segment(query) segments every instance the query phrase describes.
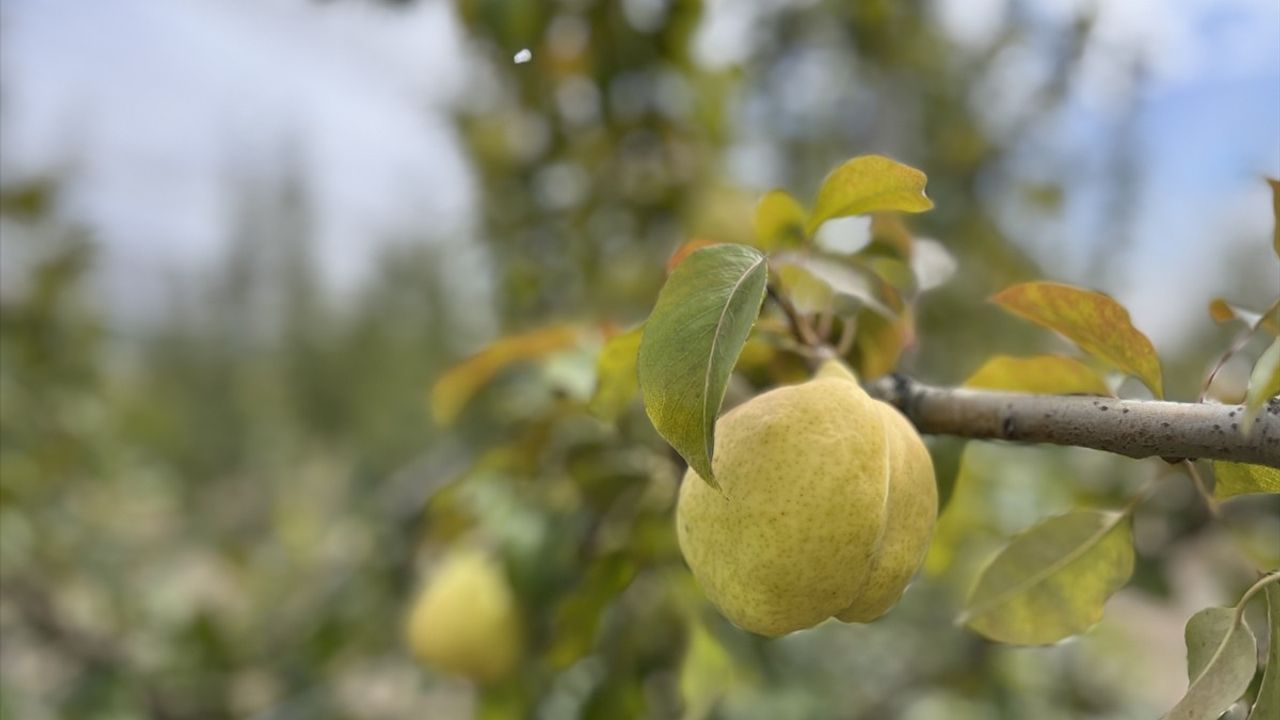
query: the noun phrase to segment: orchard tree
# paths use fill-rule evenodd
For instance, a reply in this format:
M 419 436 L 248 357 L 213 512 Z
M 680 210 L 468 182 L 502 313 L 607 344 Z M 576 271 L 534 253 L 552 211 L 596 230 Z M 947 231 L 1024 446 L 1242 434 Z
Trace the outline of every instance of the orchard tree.
M 1280 491 L 1280 300 L 1258 313 L 1215 299 L 1209 315 L 1244 327 L 1189 402 L 1166 402 L 1160 357 L 1120 304 L 1103 293 L 1048 281 L 1018 283 L 984 299 L 1075 344 L 1078 354 L 993 355 L 960 387 L 934 387 L 893 371 L 915 341 L 914 312 L 921 295 L 947 281 L 957 264 L 938 242 L 912 236 L 901 215 L 931 210 L 924 173 L 885 157 L 861 155 L 830 172 L 809 207 L 781 189 L 766 193 L 754 210 L 752 244 L 691 240 L 671 254 L 667 278 L 646 321 L 629 329 L 565 323 L 498 340 L 442 377 L 431 396 L 437 421 L 448 424 L 509 366 L 537 360 L 549 369 L 553 408 L 529 423 L 523 436 L 487 456 L 428 505 L 428 540 L 480 544 L 507 557 L 510 581 L 525 602 L 529 649 L 549 662 L 503 685 L 486 674 L 488 708 L 541 698 L 550 676 L 608 642 L 598 618 L 647 567 L 662 567 L 657 603 L 619 610 L 632 615 L 627 632 L 667 611 L 682 617 L 686 641 L 680 681 L 685 712 L 705 713 L 724 690 L 730 661 L 697 612 L 700 603 L 672 558 L 677 548 L 705 598 L 741 631 L 762 636 L 790 634 L 830 619 L 864 624 L 890 612 L 934 543 L 962 543 L 969 497 L 953 497 L 937 529 L 938 482 L 922 435 L 1087 448 L 1142 459 L 1158 468 L 1151 480 L 1118 497 L 1041 519 L 1012 537 L 990 561 L 962 580 L 970 592 L 952 611 L 968 630 L 999 644 L 1050 645 L 1087 632 L 1102 619 L 1106 601 L 1130 581 L 1135 565 L 1133 516 L 1181 470 L 1189 475 L 1212 518 L 1229 498 Z M 1167 717 L 1215 719 L 1243 697 L 1258 720 L 1280 714 L 1280 570 L 1256 566 L 1256 580 L 1231 607 L 1208 607 L 1186 625 L 1188 690 Z M 674 506 L 639 478 L 654 472 L 655 459 L 633 450 L 645 433 L 626 417 L 635 403 L 687 467 Z M 533 474 L 566 472 L 545 485 L 518 490 L 551 504 L 573 486 L 593 511 L 537 520 L 492 478 L 521 466 Z M 1205 400 L 1218 369 L 1258 337 L 1270 340 L 1254 364 L 1243 404 Z M 835 251 L 814 240 L 824 222 L 853 215 L 871 215 L 870 242 L 853 252 Z M 606 683 L 588 706 L 618 711 L 640 707 L 634 688 Z M 583 443 L 586 411 L 618 429 Z M 1267 625 L 1251 629 L 1245 611 L 1253 601 L 1267 606 Z M 629 470 L 593 471 L 619 454 L 633 453 Z M 457 609 L 435 622 L 458 625 L 474 615 Z M 429 582 L 418 608 L 439 600 L 441 590 Z M 586 581 L 568 582 L 569 566 L 586 563 Z M 664 662 L 630 649 L 625 663 Z M 549 532 L 559 522 L 581 525 L 568 535 Z M 1280 183 L 1270 182 L 1280 217 Z M 1266 650 L 1259 669 L 1258 636 Z M 535 621 L 546 607 L 551 623 Z M 1280 257 L 1280 223 L 1273 242 Z

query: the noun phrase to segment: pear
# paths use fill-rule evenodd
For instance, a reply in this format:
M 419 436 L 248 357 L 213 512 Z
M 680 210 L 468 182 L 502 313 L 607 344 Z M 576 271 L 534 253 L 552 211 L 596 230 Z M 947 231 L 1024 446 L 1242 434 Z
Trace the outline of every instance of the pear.
M 937 495 L 931 458 L 914 428 L 896 409 L 867 395 L 844 365 L 831 360 L 810 381 L 765 392 L 730 411 L 718 421 L 713 466 L 720 489 L 712 488 L 690 468 L 681 486 L 677 514 L 677 534 L 682 554 L 704 592 L 725 616 L 741 628 L 773 637 L 806 628 L 834 616 L 846 622 L 870 622 L 895 604 L 921 562 L 931 538 L 937 511 Z
M 447 555 L 417 597 L 409 616 L 406 630 L 411 651 L 424 663 L 442 671 L 463 676 L 482 684 L 492 684 L 509 675 L 519 661 L 522 645 L 521 627 L 517 602 L 501 566 L 496 559 L 478 549 L 462 548 Z

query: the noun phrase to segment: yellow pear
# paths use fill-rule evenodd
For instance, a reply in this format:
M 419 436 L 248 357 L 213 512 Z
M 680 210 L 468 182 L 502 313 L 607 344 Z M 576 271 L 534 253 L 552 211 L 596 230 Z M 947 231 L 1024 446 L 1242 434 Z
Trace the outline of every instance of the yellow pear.
M 924 557 L 936 519 L 937 497 L 931 458 L 912 425 L 892 407 L 868 396 L 842 364 L 831 360 L 811 381 L 766 392 L 730 411 L 718 421 L 713 464 L 720 490 L 711 487 L 690 469 L 681 484 L 676 530 L 683 555 L 706 595 L 732 622 L 749 631 L 772 637 L 812 626 L 833 616 L 845 621 L 868 622 L 892 608 Z
M 454 551 L 446 557 L 420 592 L 408 617 L 407 634 L 412 652 L 423 662 L 443 671 L 464 676 L 481 683 L 493 683 L 508 675 L 518 663 L 522 645 L 521 627 L 516 600 L 501 566 L 495 559 L 480 550 L 466 548 Z

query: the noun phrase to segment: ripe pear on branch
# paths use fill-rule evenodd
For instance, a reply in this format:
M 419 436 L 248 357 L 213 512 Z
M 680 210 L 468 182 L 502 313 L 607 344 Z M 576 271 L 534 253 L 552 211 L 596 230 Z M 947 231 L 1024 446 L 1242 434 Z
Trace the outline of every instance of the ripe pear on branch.
M 406 630 L 411 650 L 420 661 L 439 670 L 466 677 L 481 684 L 492 684 L 506 677 L 518 664 L 522 649 L 522 634 L 517 601 L 499 562 L 481 550 L 463 547 L 448 554 L 420 592 L 410 613 Z
M 868 622 L 884 614 L 897 602 L 928 549 L 937 513 L 937 493 L 931 458 L 914 428 L 894 407 L 869 397 L 842 363 L 829 360 L 811 381 L 766 392 L 729 411 L 716 423 L 714 470 L 720 489 L 713 488 L 690 469 L 682 482 L 677 513 L 677 532 L 682 553 L 703 590 L 724 615 L 740 627 L 762 635 L 775 636 L 806 628 L 832 617 L 848 622 Z

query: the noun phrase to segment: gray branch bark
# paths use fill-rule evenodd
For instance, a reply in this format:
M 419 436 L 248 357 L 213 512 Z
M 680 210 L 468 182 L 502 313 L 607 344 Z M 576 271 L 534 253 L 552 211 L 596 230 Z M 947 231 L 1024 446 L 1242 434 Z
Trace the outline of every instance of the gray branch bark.
M 1171 461 L 1186 459 L 1207 459 L 1254 463 L 1280 468 L 1280 398 L 1272 398 L 1263 408 L 1247 437 L 1240 429 L 1244 408 L 1236 405 L 1135 400 L 1082 396 L 1045 396 L 978 390 L 931 387 L 898 374 L 871 382 L 865 387 L 872 396 L 896 406 L 923 433 L 1030 443 L 1047 443 L 1096 449 L 1136 458 L 1159 457 Z

